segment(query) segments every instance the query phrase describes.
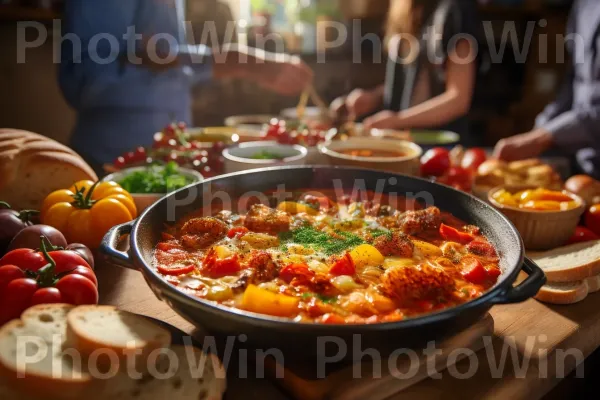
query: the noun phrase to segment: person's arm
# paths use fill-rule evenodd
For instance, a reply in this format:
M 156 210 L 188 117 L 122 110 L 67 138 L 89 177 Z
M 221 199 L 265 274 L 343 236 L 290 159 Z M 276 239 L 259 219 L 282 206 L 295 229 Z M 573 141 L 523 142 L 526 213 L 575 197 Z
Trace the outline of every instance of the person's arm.
M 86 100 L 86 96 L 91 95 L 96 91 L 104 90 L 108 83 L 119 80 L 120 52 L 128 46 L 123 36 L 134 20 L 139 1 L 105 0 L 101 2 L 91 2 L 76 0 L 68 0 L 65 5 L 65 12 L 63 22 L 63 37 L 67 35 L 61 43 L 61 63 L 59 67 L 59 84 L 65 98 L 69 104 L 75 108 L 79 108 Z M 98 40 L 93 52 L 88 52 L 90 41 L 97 34 L 109 35 L 117 40 L 118 46 L 114 46 L 107 40 Z M 108 63 L 103 62 L 109 58 L 114 58 L 116 62 Z M 73 41 L 80 43 L 81 47 L 73 45 Z
M 536 127 L 541 127 L 556 117 L 572 108 L 573 100 L 573 91 L 574 73 L 573 68 L 571 65 L 567 70 L 560 89 L 555 100 L 546 106 L 544 110 L 540 113 L 536 119 L 535 124 Z M 567 34 L 571 35 L 576 33 L 575 19 L 576 9 L 576 5 L 574 5 L 570 15 L 567 27 Z M 573 54 L 574 49 L 570 46 L 568 49 L 571 54 Z
M 461 40 L 456 47 L 456 51 L 449 56 L 446 67 L 447 80 L 445 92 L 422 103 L 397 113 L 385 111 L 367 119 L 365 123 L 366 127 L 399 129 L 424 128 L 443 125 L 468 113 L 471 104 L 476 74 L 476 61 L 465 63 L 461 61 L 468 58 L 472 50 L 471 44 L 465 40 Z

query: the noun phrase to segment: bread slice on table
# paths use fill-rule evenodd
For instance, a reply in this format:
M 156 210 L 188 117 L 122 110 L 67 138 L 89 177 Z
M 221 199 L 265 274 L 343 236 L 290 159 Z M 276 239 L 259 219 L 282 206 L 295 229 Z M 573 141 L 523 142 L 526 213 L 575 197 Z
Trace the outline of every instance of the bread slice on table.
M 141 316 L 117 309 L 111 306 L 79 306 L 71 311 L 67 316 L 69 334 L 75 347 L 88 356 L 98 349 L 105 349 L 115 352 L 119 358 L 124 359 L 130 354 L 149 354 L 153 349 L 169 347 L 171 343 L 171 333 L 166 329 Z
M 14 320 L 4 325 L 0 330 L 0 374 L 7 383 L 11 389 L 36 398 L 53 399 L 59 399 L 78 398 L 91 384 L 92 380 L 91 376 L 82 370 L 82 366 L 73 355 L 74 351 L 66 341 L 67 314 L 74 306 L 62 304 L 53 304 L 35 306 L 25 311 L 20 320 Z M 37 353 L 39 356 L 33 359 Z
M 590 294 L 595 293 L 600 291 L 600 275 L 591 277 L 581 281 L 555 283 L 550 283 L 543 286 L 535 297 L 540 301 L 553 304 L 573 304 L 582 301 Z
M 153 400 L 216 400 L 221 399 L 225 391 L 226 385 L 225 371 L 217 357 L 203 353 L 200 349 L 190 346 L 174 346 L 165 351 L 171 351 L 169 356 L 161 355 L 156 358 L 155 367 L 149 370 L 155 373 L 145 373 L 141 378 L 133 379 L 125 373 L 121 373 L 107 383 L 103 398 L 113 400 L 132 400 L 136 399 Z
M 0 199 L 23 209 L 37 209 L 45 197 L 54 190 L 70 187 L 75 182 L 79 180 L 97 180 L 97 176 L 89 165 L 71 149 L 53 140 L 31 132 L 9 129 L 0 129 Z
M 600 240 L 569 245 L 544 252 L 528 252 L 527 255 L 543 269 L 549 282 L 568 282 L 581 281 L 594 276 L 600 275 Z

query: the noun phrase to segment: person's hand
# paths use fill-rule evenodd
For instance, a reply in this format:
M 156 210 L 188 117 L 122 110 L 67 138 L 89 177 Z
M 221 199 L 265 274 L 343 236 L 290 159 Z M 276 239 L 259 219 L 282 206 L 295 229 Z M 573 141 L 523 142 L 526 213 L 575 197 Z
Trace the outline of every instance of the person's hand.
M 345 106 L 347 110 L 348 114 L 356 118 L 367 114 L 371 112 L 376 109 L 380 101 L 379 96 L 375 92 L 362 90 L 363 89 L 356 89 L 347 96 L 345 103 Z
M 330 104 L 329 110 L 331 115 L 336 119 L 339 119 L 344 118 L 348 116 L 348 110 L 346 106 L 346 96 L 342 96 L 337 98 Z
M 496 146 L 494 152 L 494 157 L 501 160 L 510 161 L 520 160 L 524 159 L 537 157 L 552 146 L 552 134 L 542 129 L 538 129 L 530 132 L 510 137 L 499 141 Z
M 313 77 L 313 71 L 300 58 L 293 56 L 280 56 L 272 58 L 267 58 L 262 65 L 260 62 L 252 69 L 251 77 L 256 83 L 262 87 L 282 95 L 289 96 L 299 95 L 304 90 L 312 83 Z
M 387 111 L 382 111 L 368 118 L 364 122 L 364 126 L 367 131 L 371 129 L 403 129 L 400 125 L 400 120 L 397 113 L 391 111 L 385 110 Z

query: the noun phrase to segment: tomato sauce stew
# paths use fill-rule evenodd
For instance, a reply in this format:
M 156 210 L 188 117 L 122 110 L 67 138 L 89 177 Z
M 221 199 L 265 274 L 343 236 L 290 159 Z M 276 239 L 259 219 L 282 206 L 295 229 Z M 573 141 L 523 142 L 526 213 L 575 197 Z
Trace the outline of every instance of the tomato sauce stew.
M 164 279 L 185 293 L 241 310 L 291 319 L 298 322 L 340 324 L 358 324 L 396 321 L 458 305 L 478 297 L 495 284 L 501 273 L 497 252 L 477 226 L 466 224 L 435 207 L 405 210 L 396 209 L 382 200 L 353 201 L 347 196 L 336 202 L 329 196 L 308 194 L 291 201 L 284 201 L 270 205 L 254 204 L 243 214 L 222 210 L 203 216 L 191 215 L 166 229 L 154 252 L 154 266 Z

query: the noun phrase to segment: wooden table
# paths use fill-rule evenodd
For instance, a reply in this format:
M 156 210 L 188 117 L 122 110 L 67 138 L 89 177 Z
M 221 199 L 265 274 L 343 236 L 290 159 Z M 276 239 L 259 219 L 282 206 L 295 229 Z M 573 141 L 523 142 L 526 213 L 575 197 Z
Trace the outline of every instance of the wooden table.
M 490 312 L 495 321 L 495 334 L 491 345 L 477 354 L 478 369 L 474 376 L 467 380 L 452 377 L 447 371 L 442 374 L 442 379 L 427 379 L 394 397 L 402 400 L 407 397 L 430 398 L 454 397 L 461 398 L 504 398 L 533 400 L 544 396 L 564 377 L 574 370 L 579 360 L 572 355 L 562 358 L 560 353 L 570 349 L 581 357 L 586 357 L 600 346 L 600 295 L 596 294 L 577 304 L 568 306 L 550 306 L 531 300 L 520 304 L 494 307 Z M 114 305 L 126 310 L 160 319 L 177 327 L 190 334 L 194 331 L 194 327 L 174 313 L 166 304 L 159 301 L 147 286 L 140 273 L 108 265 L 98 265 L 97 272 L 101 293 L 100 303 Z M 268 379 L 233 379 L 229 380 L 227 397 L 231 399 L 244 398 L 282 399 L 287 397 Z M 508 355 L 505 370 L 495 378 L 491 374 L 489 359 L 493 354 L 497 363 L 503 346 L 512 342 L 520 365 L 529 358 L 521 372 L 513 368 L 512 357 Z M 457 364 L 458 372 L 469 371 L 469 362 L 476 363 L 472 360 L 463 360 Z

